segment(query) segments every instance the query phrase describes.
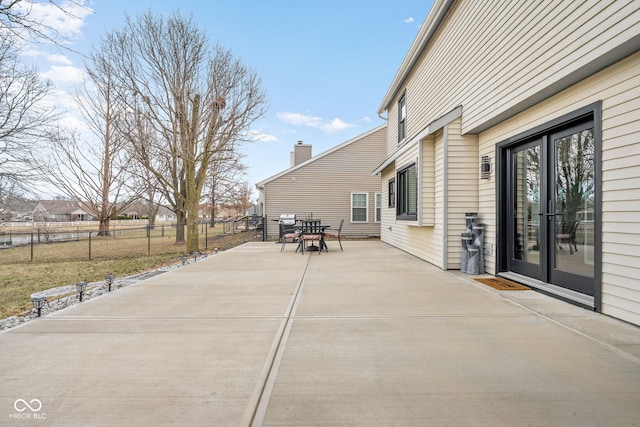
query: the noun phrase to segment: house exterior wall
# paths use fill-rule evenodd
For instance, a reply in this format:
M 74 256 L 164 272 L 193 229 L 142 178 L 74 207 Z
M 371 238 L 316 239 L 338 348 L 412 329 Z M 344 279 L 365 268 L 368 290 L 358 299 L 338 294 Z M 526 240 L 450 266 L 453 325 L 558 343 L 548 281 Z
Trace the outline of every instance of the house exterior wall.
M 510 137 L 547 122 L 556 117 L 597 101 L 602 101 L 602 300 L 602 312 L 640 325 L 640 247 L 637 243 L 640 239 L 640 132 L 640 52 L 617 63 L 526 111 L 480 134 L 480 153 L 494 157 L 496 144 Z M 488 220 L 495 216 L 496 196 L 495 180 L 480 184 L 480 210 Z M 487 256 L 486 260 L 490 270 L 495 272 L 495 256 Z M 495 242 L 495 236 L 489 234 L 490 241 Z
M 318 155 L 305 162 L 259 184 L 263 195 L 264 211 L 267 218 L 267 232 L 270 238 L 277 237 L 279 232 L 277 220 L 281 214 L 296 214 L 298 219 L 312 216 L 337 229 L 342 219 L 344 219 L 342 234 L 346 236 L 380 236 L 380 222 L 375 221 L 375 194 L 381 192 L 380 176 L 372 176 L 371 171 L 383 161 L 385 153 L 386 126 L 381 126 L 320 155 Z M 351 222 L 351 193 L 366 193 L 368 197 L 368 222 Z
M 419 65 L 410 72 L 407 81 L 388 105 L 390 126 L 388 146 L 393 151 L 397 144 L 397 100 L 406 88 L 407 122 L 407 137 L 415 135 L 433 120 L 462 104 L 464 108 L 463 133 L 477 133 L 511 116 L 514 109 L 522 110 L 525 105 L 532 105 L 551 95 L 571 79 L 595 72 L 603 56 L 616 47 L 633 43 L 637 46 L 640 23 L 640 3 L 615 1 L 581 2 L 569 1 L 540 2 L 504 0 L 485 2 L 463 0 L 454 2 L 438 32 L 421 55 Z
M 640 118 L 640 2 L 601 1 L 587 2 L 564 1 L 542 2 L 499 0 L 489 2 L 436 0 L 434 10 L 448 5 L 446 13 L 418 52 L 420 34 L 402 65 L 381 106 L 388 116 L 387 159 L 404 149 L 381 173 L 383 190 L 408 155 L 421 156 L 420 179 L 421 217 L 419 222 L 397 221 L 393 208 L 383 209 L 381 239 L 442 268 L 459 268 L 460 234 L 464 229 L 464 212 L 478 211 L 481 222 L 486 223 L 485 240 L 493 249 L 484 255 L 486 272 L 497 274 L 497 247 L 498 237 L 496 144 L 597 101 L 602 101 L 602 297 L 601 312 L 640 325 L 640 252 L 637 243 L 640 231 Z M 398 142 L 398 100 L 404 94 L 407 108 L 406 139 Z M 461 117 L 436 130 L 429 129 L 430 125 L 458 107 L 462 107 Z M 480 156 L 489 156 L 493 167 L 489 179 L 479 179 Z M 407 142 L 416 144 L 417 150 L 402 148 Z M 415 138 L 426 130 L 431 132 L 416 143 Z

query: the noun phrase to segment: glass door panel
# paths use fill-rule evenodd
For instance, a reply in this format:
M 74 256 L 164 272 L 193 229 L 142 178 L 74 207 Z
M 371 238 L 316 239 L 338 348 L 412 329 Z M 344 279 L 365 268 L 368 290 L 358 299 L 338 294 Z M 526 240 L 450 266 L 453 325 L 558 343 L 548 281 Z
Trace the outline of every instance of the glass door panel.
M 553 232 L 550 236 L 553 250 L 552 281 L 558 281 L 562 285 L 578 291 L 588 293 L 583 284 L 592 282 L 569 277 L 565 273 L 594 279 L 594 227 L 593 216 L 595 204 L 595 192 L 594 137 L 593 128 L 571 129 L 563 134 L 553 135 L 554 176 L 553 203 L 554 209 Z
M 509 220 L 511 227 L 510 249 L 511 255 L 510 266 L 512 270 L 535 277 L 539 277 L 541 260 L 540 243 L 541 232 L 540 227 L 541 176 L 540 161 L 541 148 L 540 141 L 520 147 L 513 151 L 511 159 L 512 174 L 511 179 L 511 197 L 512 203 L 511 216 Z

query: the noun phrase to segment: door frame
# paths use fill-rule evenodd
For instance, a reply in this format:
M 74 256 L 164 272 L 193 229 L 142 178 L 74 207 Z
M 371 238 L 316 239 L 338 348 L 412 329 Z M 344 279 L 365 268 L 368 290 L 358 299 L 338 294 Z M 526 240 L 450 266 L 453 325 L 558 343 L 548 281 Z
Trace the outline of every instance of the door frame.
M 539 137 L 541 138 L 557 129 L 588 117 L 592 118 L 594 126 L 595 174 L 594 221 L 594 289 L 593 304 L 586 304 L 579 298 L 572 298 L 572 292 L 563 292 L 563 288 L 533 279 L 526 283 L 540 291 L 570 302 L 601 312 L 602 304 L 602 112 L 602 100 L 588 105 L 504 140 L 496 145 L 496 225 L 496 257 L 497 275 L 506 275 L 510 274 L 508 267 L 509 245 L 508 215 L 510 198 L 509 191 L 509 149 L 525 141 Z

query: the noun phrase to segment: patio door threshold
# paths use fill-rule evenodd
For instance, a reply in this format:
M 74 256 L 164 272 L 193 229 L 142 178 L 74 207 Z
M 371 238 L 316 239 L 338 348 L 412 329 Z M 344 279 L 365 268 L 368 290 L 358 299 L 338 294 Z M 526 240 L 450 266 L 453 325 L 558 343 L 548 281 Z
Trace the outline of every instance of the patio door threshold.
M 576 292 L 572 290 L 541 281 L 527 276 L 511 272 L 499 272 L 498 276 L 526 285 L 538 291 L 593 311 L 595 307 L 594 297 L 584 294 Z

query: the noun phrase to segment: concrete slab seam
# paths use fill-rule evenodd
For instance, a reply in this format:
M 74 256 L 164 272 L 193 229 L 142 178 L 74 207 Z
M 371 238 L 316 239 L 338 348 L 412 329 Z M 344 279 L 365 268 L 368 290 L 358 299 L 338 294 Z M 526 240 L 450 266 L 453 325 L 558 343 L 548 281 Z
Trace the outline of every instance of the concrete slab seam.
M 284 318 L 277 332 L 256 385 L 250 399 L 242 419 L 241 425 L 246 426 L 258 426 L 262 425 L 266 413 L 277 374 L 286 345 L 287 339 L 291 329 L 291 320 L 299 303 L 307 270 L 309 266 L 310 256 L 304 267 L 294 293 L 287 307 Z

